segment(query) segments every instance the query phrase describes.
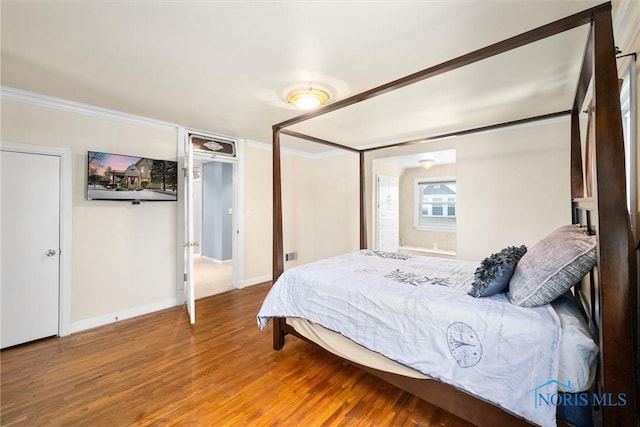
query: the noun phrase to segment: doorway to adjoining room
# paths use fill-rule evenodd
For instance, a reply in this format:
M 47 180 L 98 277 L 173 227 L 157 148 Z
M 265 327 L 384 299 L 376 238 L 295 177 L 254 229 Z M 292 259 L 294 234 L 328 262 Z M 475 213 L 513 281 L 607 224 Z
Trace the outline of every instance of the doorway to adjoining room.
M 199 159 L 195 157 L 194 162 L 194 221 L 194 237 L 201 244 L 194 248 L 194 264 L 195 298 L 199 299 L 233 289 L 233 253 L 232 248 L 233 226 L 233 175 L 234 164 L 207 159 Z

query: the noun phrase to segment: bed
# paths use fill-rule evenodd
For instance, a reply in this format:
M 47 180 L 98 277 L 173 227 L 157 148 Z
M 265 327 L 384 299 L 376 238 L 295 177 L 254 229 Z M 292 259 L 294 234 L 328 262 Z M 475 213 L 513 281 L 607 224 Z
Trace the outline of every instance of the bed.
M 606 3 L 551 23 L 273 126 L 273 288 L 265 303 L 276 289 L 291 286 L 258 314 L 260 328 L 272 319 L 274 350 L 282 349 L 287 334 L 310 341 L 411 393 L 477 425 L 537 424 L 555 425 L 557 409 L 579 409 L 580 420 L 570 422 L 600 425 L 634 425 L 638 419 L 637 336 L 638 310 L 635 250 L 626 206 L 623 141 L 610 5 Z M 572 222 L 529 249 L 537 255 L 549 249 L 549 241 L 568 234 L 589 249 L 589 261 L 568 275 L 570 295 L 557 289 L 538 302 L 517 297 L 521 275 L 536 274 L 546 266 L 532 262 L 526 253 L 516 261 L 508 292 L 484 298 L 468 297 L 468 283 L 474 281 L 476 265 L 456 260 L 423 261 L 421 257 L 393 255 L 367 249 L 365 173 L 367 152 L 540 120 L 571 115 L 571 196 Z M 582 26 L 589 27 L 572 108 L 433 136 L 359 149 L 289 129 L 294 125 L 352 106 L 424 80 Z M 281 134 L 358 153 L 360 169 L 360 251 L 284 271 L 281 178 Z M 576 305 L 597 347 L 594 364 L 560 356 L 563 336 L 569 335 L 555 306 L 561 297 Z M 526 349 L 542 345 L 551 356 L 524 360 L 511 379 L 497 368 L 476 375 L 468 373 L 499 346 L 516 343 Z M 446 310 L 434 318 L 447 320 L 410 322 L 397 312 L 399 304 L 403 313 L 408 301 L 417 301 L 416 291 L 429 288 L 427 299 L 439 301 Z M 342 290 L 322 287 L 327 283 L 342 282 L 362 301 L 377 293 L 382 299 L 331 323 L 314 315 L 337 307 L 338 315 L 348 313 L 351 303 L 335 299 Z M 592 135 L 585 143 L 579 124 L 586 98 L 596 99 Z M 591 377 L 577 389 L 557 378 L 559 370 L 577 367 Z M 474 320 L 472 314 L 484 310 L 492 313 L 514 311 L 516 316 L 535 314 L 537 326 L 531 326 L 531 318 L 523 320 L 526 327 L 494 315 Z M 410 340 L 434 349 L 434 354 L 416 361 L 398 350 L 407 347 Z M 439 343 L 414 325 L 428 322 L 439 323 Z M 398 336 L 383 325 L 409 322 L 410 336 Z M 303 279 L 322 285 L 305 298 L 288 292 L 291 287 L 309 293 Z M 540 388 L 549 387 L 553 402 L 541 411 Z M 492 343 L 490 333 L 509 324 L 510 335 Z M 394 320 L 372 321 L 368 315 L 373 311 L 391 312 Z M 509 380 L 519 384 L 518 392 L 502 393 L 501 388 L 511 387 Z M 394 336 L 399 340 L 380 344 L 378 335 Z M 383 293 L 392 288 L 404 296 L 401 300 Z M 448 358 L 446 367 L 432 368 L 431 363 Z M 361 288 L 358 283 L 382 283 L 378 288 Z M 585 156 L 594 170 L 584 174 Z M 296 299 L 308 305 L 299 311 Z M 504 360 L 506 351 L 491 363 Z M 456 308 L 455 293 L 463 304 Z M 376 271 L 381 280 L 368 277 Z M 540 341 L 527 341 L 529 335 Z

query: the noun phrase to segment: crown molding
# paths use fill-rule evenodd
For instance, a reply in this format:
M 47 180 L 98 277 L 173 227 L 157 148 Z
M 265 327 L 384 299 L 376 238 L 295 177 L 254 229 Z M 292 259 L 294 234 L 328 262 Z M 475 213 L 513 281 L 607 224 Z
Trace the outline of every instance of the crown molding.
M 179 125 L 171 123 L 134 115 L 122 112 L 94 106 L 54 97 L 13 88 L 2 86 L 0 88 L 0 98 L 20 102 L 81 114 L 110 119 L 129 122 L 152 127 L 168 129 L 176 129 Z
M 618 2 L 618 8 L 615 16 L 613 19 L 614 32 L 616 37 L 616 44 L 623 54 L 629 53 L 633 46 L 634 41 L 640 36 L 640 2 L 627 0 Z

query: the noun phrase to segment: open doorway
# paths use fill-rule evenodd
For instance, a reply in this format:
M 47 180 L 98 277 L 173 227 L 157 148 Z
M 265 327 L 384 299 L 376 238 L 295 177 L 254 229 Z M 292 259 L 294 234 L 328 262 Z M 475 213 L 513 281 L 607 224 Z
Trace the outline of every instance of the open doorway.
M 235 163 L 204 158 L 199 158 L 196 154 L 194 161 L 194 237 L 200 244 L 194 248 L 194 266 L 195 298 L 199 299 L 233 289 L 233 241 L 234 219 L 234 175 Z
M 179 198 L 178 208 L 183 210 L 184 215 L 179 227 L 184 234 L 178 238 L 184 250 L 182 260 L 183 264 L 182 277 L 178 277 L 178 295 L 182 291 L 191 324 L 195 323 L 195 299 L 222 292 L 228 289 L 228 274 L 222 274 L 225 267 L 216 268 L 216 264 L 231 264 L 231 288 L 236 288 L 242 277 L 241 271 L 243 248 L 240 237 L 241 227 L 238 207 L 243 200 L 239 195 L 242 162 L 236 150 L 237 141 L 233 139 L 179 128 L 178 137 L 178 155 L 184 179 L 180 179 L 184 197 Z M 215 200 L 221 198 L 221 191 L 231 194 L 231 204 L 221 205 L 218 209 L 220 229 L 211 233 L 205 230 L 214 215 L 206 212 L 207 198 Z M 208 245 L 216 240 L 215 233 L 231 235 L 231 259 L 226 255 L 208 251 Z M 217 190 L 207 187 L 208 177 L 213 176 L 213 181 L 222 181 L 221 177 L 215 178 L 216 172 L 231 169 L 231 182 Z M 211 261 L 198 263 L 199 267 L 206 266 L 200 271 L 213 270 L 218 274 L 196 274 L 196 261 Z M 196 275 L 203 278 L 204 285 L 196 292 Z M 231 227 L 220 225 L 229 223 L 222 221 L 222 217 L 231 219 Z M 204 241 L 204 250 L 199 242 Z M 214 166 L 224 164 L 229 166 Z M 210 167 L 213 172 L 209 174 Z

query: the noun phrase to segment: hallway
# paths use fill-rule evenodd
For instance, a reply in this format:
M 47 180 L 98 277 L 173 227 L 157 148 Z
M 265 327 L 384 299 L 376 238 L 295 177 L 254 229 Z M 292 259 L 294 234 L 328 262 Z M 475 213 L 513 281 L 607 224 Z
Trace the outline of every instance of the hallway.
M 217 263 L 207 257 L 197 256 L 194 257 L 195 289 L 195 298 L 198 299 L 221 293 L 233 289 L 232 272 L 232 262 Z

